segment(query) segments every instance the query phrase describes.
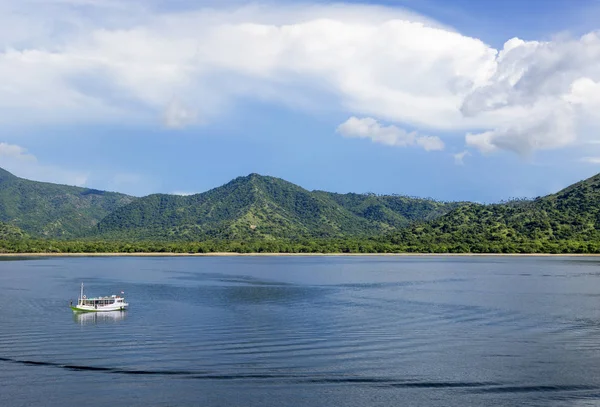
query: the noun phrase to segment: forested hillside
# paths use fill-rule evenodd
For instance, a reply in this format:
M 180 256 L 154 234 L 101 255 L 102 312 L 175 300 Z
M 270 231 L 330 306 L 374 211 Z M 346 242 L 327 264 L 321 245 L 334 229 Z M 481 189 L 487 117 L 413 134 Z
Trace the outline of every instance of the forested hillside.
M 131 202 L 136 198 L 122 194 L 78 187 L 39 182 L 19 178 L 0 168 L 0 221 L 17 227 L 34 236 L 53 238 L 70 238 L 83 235 L 90 232 L 102 218 L 119 207 Z
M 447 203 L 395 195 L 379 196 L 372 194 L 338 194 L 321 191 L 309 191 L 281 179 L 254 174 L 236 179 L 220 187 L 193 196 L 180 196 L 157 194 L 138 199 L 120 194 L 23 180 L 1 170 L 0 175 L 0 222 L 0 250 L 8 252 L 97 252 L 101 251 L 134 252 L 152 251 L 189 253 L 224 251 L 236 252 L 377 253 L 406 252 L 473 253 L 600 253 L 600 174 L 545 197 L 487 205 L 461 202 Z
M 426 220 L 446 213 L 459 204 L 445 204 L 427 200 L 402 197 L 379 197 L 370 195 L 350 194 L 345 195 L 322 192 L 312 192 L 278 178 L 252 174 L 245 177 L 239 177 L 225 185 L 203 193 L 190 196 L 152 195 L 140 199 L 115 211 L 98 224 L 98 237 L 118 238 L 173 240 L 240 239 L 257 238 L 268 239 L 283 238 L 294 239 L 304 237 L 320 238 L 358 236 L 372 236 L 388 233 L 415 220 Z
M 22 230 L 14 226 L 6 224 L 7 223 L 0 222 L 0 240 L 13 240 L 26 238 L 27 236 Z
M 388 240 L 392 243 L 412 247 L 415 251 L 503 252 L 598 252 L 600 248 L 600 174 L 575 184 L 557 193 L 529 201 L 520 201 L 490 205 L 471 204 L 462 206 L 447 214 L 428 223 L 419 223 L 398 232 Z
M 466 203 L 463 202 L 442 202 L 429 199 L 418 198 L 396 195 L 355 194 L 357 193 L 340 194 L 321 191 L 314 191 L 315 194 L 324 198 L 331 200 L 358 216 L 366 219 L 395 227 L 404 227 L 416 221 L 428 221 L 439 217 Z

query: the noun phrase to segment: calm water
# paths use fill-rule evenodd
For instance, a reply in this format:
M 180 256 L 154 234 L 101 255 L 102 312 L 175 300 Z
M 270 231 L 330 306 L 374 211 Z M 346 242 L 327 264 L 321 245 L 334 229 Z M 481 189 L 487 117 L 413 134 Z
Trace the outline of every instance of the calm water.
M 425 406 L 542 405 L 559 406 L 600 405 L 600 258 L 456 258 L 332 257 L 206 258 L 60 258 L 0 261 L 0 406 L 60 405 L 185 406 L 365 406 L 421 405 Z M 74 315 L 67 306 L 70 299 L 76 299 L 82 279 L 86 284 L 88 296 L 124 292 L 132 307 L 126 313 Z

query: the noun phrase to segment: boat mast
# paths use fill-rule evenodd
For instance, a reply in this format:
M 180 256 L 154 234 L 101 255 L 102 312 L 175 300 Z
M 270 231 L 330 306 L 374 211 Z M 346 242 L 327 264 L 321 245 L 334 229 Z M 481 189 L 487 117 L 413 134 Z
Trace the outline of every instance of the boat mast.
M 83 289 L 84 286 L 82 281 L 81 286 L 80 300 L 80 304 L 82 304 L 83 296 L 83 291 L 84 287 Z

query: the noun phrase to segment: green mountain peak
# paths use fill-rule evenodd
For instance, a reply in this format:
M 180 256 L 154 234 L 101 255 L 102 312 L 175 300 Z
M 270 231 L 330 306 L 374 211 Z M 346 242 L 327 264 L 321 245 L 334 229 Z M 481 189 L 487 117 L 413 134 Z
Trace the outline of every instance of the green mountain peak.
M 357 195 L 353 198 L 345 199 L 345 195 L 309 191 L 297 185 L 279 178 L 252 173 L 234 179 L 226 184 L 203 193 L 185 197 L 163 196 L 149 196 L 138 200 L 115 211 L 98 224 L 98 235 L 125 238 L 178 239 L 196 240 L 210 238 L 261 238 L 338 237 L 355 235 L 372 236 L 387 232 L 399 226 L 409 225 L 411 218 L 424 219 L 441 215 L 452 209 L 451 205 L 424 200 L 411 204 L 403 204 L 400 200 L 411 202 L 411 198 L 383 197 L 382 198 Z M 367 199 L 372 205 L 360 205 Z

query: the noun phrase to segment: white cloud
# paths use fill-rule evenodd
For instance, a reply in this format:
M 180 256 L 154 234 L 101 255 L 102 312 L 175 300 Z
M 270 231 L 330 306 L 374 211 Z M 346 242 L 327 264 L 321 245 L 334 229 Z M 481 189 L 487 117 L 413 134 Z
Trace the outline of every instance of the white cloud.
M 495 134 L 493 131 L 488 131 L 483 133 L 475 134 L 467 133 L 465 137 L 466 145 L 478 149 L 482 153 L 486 154 L 497 151 L 497 148 L 493 141 Z
M 356 117 L 351 117 L 345 122 L 339 125 L 337 129 L 338 133 L 345 137 L 356 138 L 366 138 L 376 143 L 392 146 L 397 146 L 401 147 L 414 145 L 415 143 L 427 151 L 438 150 L 443 150 L 445 146 L 440 138 L 433 136 L 421 136 L 416 132 L 409 132 L 393 125 L 385 126 L 380 125 L 374 118 L 366 118 L 360 119 Z
M 465 150 L 463 152 L 457 153 L 453 155 L 454 159 L 456 165 L 464 165 L 464 158 L 467 156 L 471 155 L 471 153 L 469 151 Z
M 596 107 L 600 105 L 600 82 L 595 82 L 589 78 L 583 77 L 574 81 L 571 85 L 569 94 L 565 96 L 566 101 L 585 106 L 592 106 Z
M 26 161 L 33 162 L 37 161 L 34 155 L 28 154 L 26 149 L 20 146 L 6 143 L 2 142 L 0 145 L 0 157 L 3 157 L 5 159 L 14 159 L 20 161 Z
M 250 6 L 203 9 L 183 13 L 142 11 L 140 3 L 133 4 L 134 12 L 128 12 L 96 2 L 86 2 L 88 13 L 73 13 L 73 8 L 54 1 L 52 7 L 29 0 L 12 6 L 0 21 L 18 17 L 23 26 L 46 27 L 49 23 L 62 28 L 61 32 L 41 29 L 19 35 L 1 32 L 6 48 L 0 55 L 0 75 L 14 79 L 0 86 L 0 108 L 19 109 L 21 120 L 70 120 L 75 116 L 82 120 L 122 120 L 124 115 L 140 121 L 145 115 L 166 112 L 166 123 L 187 124 L 197 111 L 205 119 L 220 114 L 229 102 L 239 97 L 261 98 L 292 105 L 310 95 L 327 93 L 336 100 L 339 109 L 427 127 L 451 128 L 460 125 L 461 115 L 456 107 L 465 93 L 488 76 L 493 68 L 495 52 L 479 40 L 463 36 L 429 19 L 406 11 L 381 7 L 344 5 Z M 194 112 L 170 105 L 174 96 L 192 102 Z M 89 17 L 97 9 L 97 17 Z M 321 98 L 311 98 L 312 104 Z
M 442 150 L 446 147 L 444 143 L 438 136 L 421 136 L 416 138 L 416 143 L 420 146 L 427 151 L 437 151 Z
M 478 134 L 466 134 L 466 144 L 474 146 L 485 152 L 501 149 L 512 151 L 525 156 L 538 149 L 560 148 L 573 144 L 578 138 L 583 141 L 595 133 L 590 130 L 589 109 L 597 107 L 599 102 L 597 82 L 600 78 L 600 39 L 597 32 L 575 39 L 542 42 L 513 39 L 507 42 L 497 58 L 497 69 L 485 85 L 478 87 L 465 98 L 461 110 L 466 116 L 483 117 L 494 115 L 502 120 L 487 125 L 487 130 Z M 600 124 L 594 111 L 596 126 Z M 584 135 L 582 129 L 588 129 Z
M 51 182 L 71 185 L 82 186 L 86 184 L 88 178 L 88 174 L 65 170 L 51 165 L 46 165 L 39 163 L 37 158 L 33 154 L 28 153 L 26 149 L 20 146 L 6 143 L 0 143 L 0 167 L 12 173 L 17 176 L 33 180 Z
M 539 149 L 561 148 L 586 139 L 600 124 L 596 113 L 600 100 L 600 36 L 594 32 L 579 38 L 548 41 L 525 41 L 513 37 L 498 51 L 476 38 L 468 37 L 423 16 L 395 8 L 343 4 L 327 5 L 214 5 L 176 12 L 151 7 L 157 2 L 97 0 L 0 0 L 0 77 L 11 79 L 0 82 L 0 121 L 41 124 L 49 121 L 124 122 L 151 122 L 162 115 L 165 126 L 180 127 L 217 119 L 237 100 L 259 99 L 304 108 L 335 108 L 351 115 L 399 124 L 393 135 L 384 126 L 377 130 L 377 142 L 397 145 L 411 143 L 411 134 L 400 130 L 404 126 L 435 133 L 460 132 L 468 145 L 485 152 L 508 150 L 525 156 Z M 412 142 L 430 150 L 444 148 L 440 138 L 417 138 Z
M 534 150 L 564 147 L 572 143 L 576 138 L 574 116 L 570 106 L 559 103 L 552 107 L 551 106 L 531 109 L 529 115 L 506 125 L 500 126 L 493 130 L 477 134 L 466 134 L 466 144 L 476 148 L 485 153 L 489 153 L 499 149 L 512 151 L 523 156 L 530 155 Z

